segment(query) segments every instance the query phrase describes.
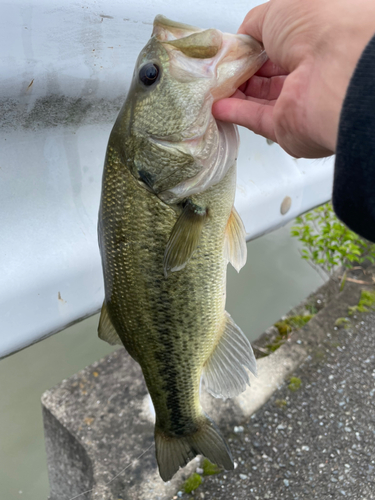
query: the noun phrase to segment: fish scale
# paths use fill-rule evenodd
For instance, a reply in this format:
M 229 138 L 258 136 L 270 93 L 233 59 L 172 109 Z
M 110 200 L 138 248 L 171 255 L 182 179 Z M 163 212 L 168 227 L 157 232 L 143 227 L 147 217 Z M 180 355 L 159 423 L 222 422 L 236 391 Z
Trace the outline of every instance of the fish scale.
M 238 72 L 239 78 L 249 74 L 248 70 L 239 69 L 236 57 L 231 68 L 226 54 L 225 43 L 230 45 L 230 58 L 237 52 L 243 59 L 255 51 L 253 73 L 261 64 L 262 46 L 248 37 L 222 34 L 216 30 L 198 30 L 168 48 L 169 31 L 177 28 L 180 36 L 187 28 L 159 17 L 155 21 L 153 37 L 140 54 L 128 96 L 112 130 L 105 160 L 98 228 L 105 287 L 105 298 L 99 325 L 99 337 L 113 344 L 121 343 L 140 365 L 154 405 L 156 416 L 155 429 L 156 455 L 161 476 L 165 481 L 197 454 L 202 454 L 219 465 L 232 470 L 233 461 L 228 447 L 214 423 L 203 411 L 199 397 L 202 376 L 207 390 L 216 396 L 227 398 L 241 392 L 249 381 L 247 369 L 255 373 L 255 360 L 249 342 L 225 311 L 226 271 L 228 260 L 239 270 L 246 260 L 245 228 L 233 206 L 236 182 L 237 135 L 233 125 L 218 126 L 211 115 L 212 90 L 224 85 Z M 228 66 L 216 75 L 213 68 L 220 65 L 221 57 Z M 138 68 L 149 68 L 140 72 L 146 82 L 139 81 Z M 206 48 L 207 40 L 218 45 Z M 210 59 L 201 65 L 202 54 Z
M 160 352 L 167 351 L 166 365 L 174 365 L 173 349 L 179 352 L 179 364 L 185 366 L 188 377 L 177 375 L 179 387 L 178 395 L 187 412 L 197 415 L 199 384 L 203 363 L 212 351 L 223 320 L 223 306 L 225 293 L 226 263 L 223 256 L 224 229 L 233 205 L 235 169 L 231 168 L 224 181 L 195 199 L 199 203 L 205 203 L 208 198 L 214 214 L 203 231 L 201 244 L 189 263 L 189 272 L 173 274 L 165 279 L 163 273 L 163 257 L 169 235 L 177 219 L 176 213 L 151 193 L 140 188 L 139 184 L 119 160 L 120 154 L 115 155 L 115 146 L 110 146 L 112 150 L 107 160 L 101 211 L 102 222 L 107 220 L 103 247 L 106 257 L 104 269 L 106 286 L 111 297 L 107 304 L 114 325 L 127 350 L 141 365 L 152 397 L 154 385 L 162 385 L 165 391 L 169 394 L 168 384 L 162 379 L 166 364 L 154 359 Z M 158 398 L 153 398 L 157 415 L 167 415 L 168 411 Z M 191 398 L 193 388 L 195 405 L 183 404 L 183 397 Z M 169 423 L 166 418 L 162 425 L 168 428 Z M 167 326 L 169 336 L 162 335 Z M 129 290 L 127 294 L 120 294 L 124 290 Z M 192 384 L 189 376 L 195 380 Z

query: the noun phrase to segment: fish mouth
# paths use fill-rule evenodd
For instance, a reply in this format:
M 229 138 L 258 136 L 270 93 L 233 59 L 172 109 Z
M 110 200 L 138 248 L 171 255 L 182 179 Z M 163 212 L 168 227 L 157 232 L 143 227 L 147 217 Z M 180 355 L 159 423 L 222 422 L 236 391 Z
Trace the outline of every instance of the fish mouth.
M 186 24 L 174 21 L 171 20 L 162 15 L 157 15 L 154 20 L 152 36 L 155 36 L 158 40 L 162 42 L 168 40 L 178 39 L 189 35 L 195 33 L 203 31 L 201 28 L 196 27 Z
M 235 35 L 224 33 L 222 35 L 222 46 L 217 56 L 216 69 L 216 77 L 217 83 L 211 91 L 214 101 L 231 96 L 236 90 L 241 85 L 257 72 L 263 64 L 267 61 L 268 57 L 262 44 L 250 36 L 241 34 Z
M 268 57 L 262 44 L 248 35 L 236 35 L 225 33 L 215 29 L 209 29 L 205 30 L 185 24 L 172 21 L 158 14 L 154 21 L 153 36 L 161 43 L 167 51 L 171 62 L 170 70 L 178 80 L 197 78 L 205 78 L 210 80 L 210 93 L 214 102 L 225 97 L 231 96 L 239 86 L 250 78 L 266 61 Z

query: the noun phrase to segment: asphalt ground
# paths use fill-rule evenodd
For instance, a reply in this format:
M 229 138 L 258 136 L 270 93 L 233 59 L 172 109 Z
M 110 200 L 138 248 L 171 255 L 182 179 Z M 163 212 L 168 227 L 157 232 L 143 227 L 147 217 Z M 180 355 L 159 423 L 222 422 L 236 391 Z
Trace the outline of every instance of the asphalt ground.
M 225 434 L 229 442 L 237 466 L 235 471 L 205 477 L 202 484 L 191 495 L 180 491 L 172 498 L 202 498 L 211 500 L 234 499 L 300 499 L 334 499 L 369 500 L 375 498 L 375 313 L 358 313 L 350 317 L 350 323 L 341 328 L 333 326 L 334 311 L 329 311 L 329 320 L 325 324 L 325 335 L 320 344 L 313 349 L 306 360 L 292 375 L 302 381 L 298 390 L 291 390 L 290 377 L 256 414 L 236 426 L 227 426 Z
M 263 356 L 278 344 L 275 334 L 280 331 L 273 326 L 255 341 L 259 355 L 258 378 L 251 380 L 251 387 L 238 397 L 224 401 L 215 399 L 202 392 L 202 404 L 229 442 L 236 466 L 235 470 L 205 477 L 193 494 L 184 493 L 185 485 L 195 471 L 204 476 L 199 457 L 180 470 L 169 483 L 164 483 L 159 476 L 154 455 L 153 440 L 154 416 L 150 411 L 149 399 L 139 366 L 121 348 L 43 394 L 43 402 L 51 484 L 51 500 L 68 500 L 77 496 L 105 500 L 175 500 L 182 499 L 231 500 L 334 499 L 369 500 L 375 498 L 375 287 L 370 284 L 375 281 L 375 267 L 355 270 L 342 291 L 337 280 L 333 278 L 288 314 L 289 320 L 309 311 L 315 315 L 301 328 L 295 328 L 288 333 L 286 342 L 269 356 Z M 363 287 L 371 292 L 367 297 L 372 312 L 358 312 Z M 75 450 L 80 450 L 83 459 L 77 461 Z

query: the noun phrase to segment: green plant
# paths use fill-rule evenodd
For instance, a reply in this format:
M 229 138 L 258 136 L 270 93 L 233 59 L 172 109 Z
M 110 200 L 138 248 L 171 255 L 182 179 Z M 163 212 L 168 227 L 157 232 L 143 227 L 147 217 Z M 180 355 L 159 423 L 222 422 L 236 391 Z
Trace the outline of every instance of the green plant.
M 291 235 L 298 238 L 303 244 L 303 248 L 301 252 L 302 258 L 306 260 L 316 269 L 320 272 L 323 271 L 326 275 L 331 276 L 334 270 L 340 266 L 343 266 L 348 269 L 352 268 L 355 263 L 361 263 L 367 260 L 375 263 L 375 244 L 368 242 L 352 231 L 339 221 L 333 211 L 331 203 L 327 203 L 301 216 L 296 218 L 296 223 L 291 229 Z
M 302 383 L 301 379 L 297 377 L 291 377 L 289 383 L 288 387 L 292 392 L 296 392 L 300 387 Z
M 335 322 L 335 326 L 339 328 L 348 328 L 350 324 L 350 320 L 348 318 L 344 317 L 338 317 Z
M 375 296 L 375 291 L 370 291 L 362 290 L 361 295 L 359 302 L 357 306 L 349 306 L 348 311 L 348 313 L 350 316 L 357 312 L 368 312 L 372 310 L 374 310 Z
M 197 473 L 193 473 L 186 481 L 184 484 L 183 488 L 185 493 L 191 493 L 199 487 L 202 482 L 202 477 Z
M 284 337 L 294 329 L 298 329 L 303 327 L 306 323 L 310 321 L 313 316 L 312 314 L 306 314 L 302 315 L 298 315 L 287 317 L 283 320 L 276 322 L 274 326 L 278 329 L 279 333 Z
M 202 474 L 194 473 L 186 480 L 183 486 L 183 492 L 190 494 L 195 490 L 202 484 L 203 480 L 202 476 L 206 476 L 219 474 L 223 469 L 219 467 L 211 462 L 206 458 L 204 458 L 201 466 L 203 470 Z
M 275 401 L 275 405 L 279 408 L 285 408 L 287 405 L 287 401 L 284 399 L 276 399 Z
M 207 458 L 204 458 L 202 465 L 203 473 L 204 476 L 213 475 L 215 475 L 223 471 L 222 470 L 222 469 L 208 460 Z
M 285 343 L 288 338 L 289 333 L 302 327 L 315 315 L 306 313 L 305 314 L 286 317 L 286 318 L 275 323 L 274 325 L 277 329 L 279 333 L 272 341 L 265 346 L 269 351 L 274 352 Z

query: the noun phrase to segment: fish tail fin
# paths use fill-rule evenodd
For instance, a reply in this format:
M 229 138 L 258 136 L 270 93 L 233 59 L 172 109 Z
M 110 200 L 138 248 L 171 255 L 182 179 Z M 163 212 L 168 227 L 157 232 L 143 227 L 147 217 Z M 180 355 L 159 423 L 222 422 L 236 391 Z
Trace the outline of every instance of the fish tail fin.
M 196 432 L 185 436 L 177 437 L 168 436 L 155 425 L 155 437 L 156 457 L 159 468 L 159 472 L 163 481 L 169 481 L 177 471 L 188 463 L 197 455 L 202 455 L 209 459 L 211 462 L 228 470 L 233 470 L 234 466 L 233 459 L 229 448 L 216 425 L 208 416 L 204 414 L 204 421 Z

